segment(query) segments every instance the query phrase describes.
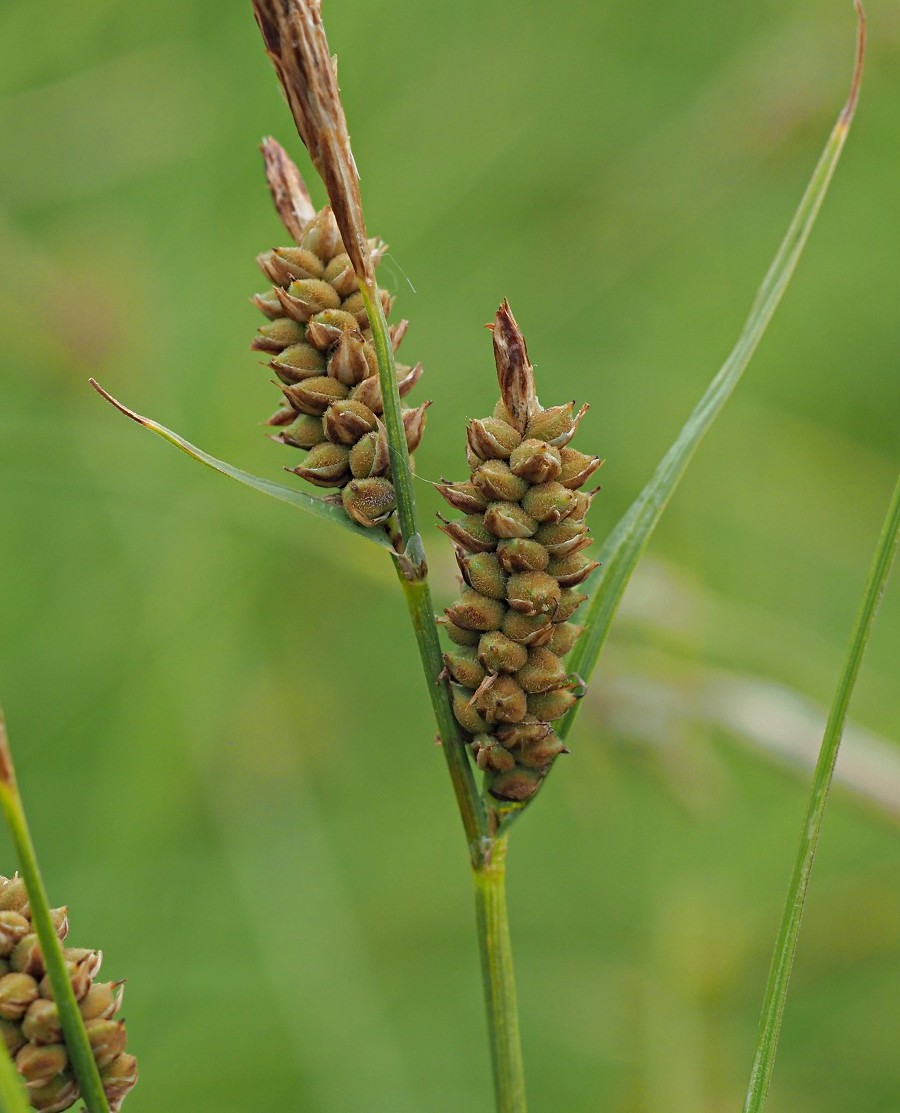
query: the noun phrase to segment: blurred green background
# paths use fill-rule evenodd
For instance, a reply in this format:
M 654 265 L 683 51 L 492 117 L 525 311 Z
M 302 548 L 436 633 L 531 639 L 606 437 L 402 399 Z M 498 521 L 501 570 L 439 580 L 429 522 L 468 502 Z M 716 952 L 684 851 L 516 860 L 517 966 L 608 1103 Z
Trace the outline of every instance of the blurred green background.
M 115 414 L 86 385 L 91 373 L 118 397 L 241 467 L 277 478 L 288 453 L 260 435 L 276 395 L 247 346 L 257 325 L 254 255 L 282 238 L 262 178 L 258 138 L 274 132 L 308 169 L 246 3 L 94 0 L 6 0 L 0 12 L 2 378 L 0 391 L 0 689 L 52 898 L 71 904 L 72 942 L 104 947 L 108 975 L 128 978 L 125 1013 L 143 1072 L 130 1111 L 294 1109 L 318 1113 L 488 1113 L 490 1088 L 466 855 L 398 590 L 384 554 L 198 467 Z M 898 463 L 898 256 L 900 8 L 871 0 L 871 50 L 857 123 L 804 260 L 754 364 L 679 489 L 627 598 L 563 764 L 513 838 L 510 893 L 532 1110 L 572 1113 L 716 1113 L 740 1109 L 770 953 L 805 801 L 808 770 Z M 420 510 L 429 522 L 438 503 L 428 481 L 464 473 L 464 420 L 488 412 L 496 396 L 486 322 L 507 295 L 528 339 L 545 402 L 591 400 L 579 444 L 608 458 L 592 528 L 602 538 L 637 493 L 731 345 L 844 97 L 854 48 L 852 6 L 846 1 L 588 2 L 326 3 L 371 228 L 393 246 L 381 273 L 412 325 L 402 353 L 428 370 L 414 397 L 435 399 L 418 461 Z M 854 702 L 843 777 L 827 816 L 769 1108 L 774 1113 L 893 1113 L 900 1108 L 899 583 L 886 598 Z M 430 526 L 427 540 L 439 603 L 455 590 L 448 545 Z

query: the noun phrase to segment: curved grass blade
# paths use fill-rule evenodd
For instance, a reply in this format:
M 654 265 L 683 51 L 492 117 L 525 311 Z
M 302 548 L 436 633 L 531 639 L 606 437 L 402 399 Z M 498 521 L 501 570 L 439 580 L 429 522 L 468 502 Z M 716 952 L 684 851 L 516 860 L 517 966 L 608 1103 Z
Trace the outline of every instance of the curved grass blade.
M 762 1113 L 772 1072 L 806 896 L 825 809 L 850 701 L 865 649 L 900 540 L 900 482 L 898 478 L 866 584 L 841 675 L 836 689 L 814 775 L 812 788 L 768 978 L 748 1093 L 743 1107 L 744 1113 Z
M 16 1069 L 11 1056 L 4 1041 L 0 1038 L 0 1108 L 6 1113 L 33 1113 L 22 1078 Z
M 49 903 L 18 787 L 2 714 L 0 714 L 0 804 L 13 840 L 29 899 L 32 921 L 37 934 L 64 1035 L 66 1050 L 89 1113 L 109 1113 L 109 1108 L 86 1030 L 65 965 L 62 949 L 50 916 Z
M 245 485 L 310 513 L 391 551 L 392 546 L 385 532 L 379 529 L 366 529 L 352 522 L 341 507 L 309 494 L 301 490 L 288 487 L 243 471 L 202 451 L 172 431 L 153 420 L 136 413 L 117 400 L 91 377 L 90 382 L 94 389 L 117 409 L 137 423 L 155 433 L 194 459 L 219 472 Z
M 585 628 L 574 649 L 569 662 L 571 671 L 586 680 L 594 667 L 627 584 L 665 508 L 700 443 L 738 383 L 768 325 L 791 278 L 817 216 L 843 148 L 856 107 L 865 53 L 865 15 L 861 4 L 856 0 L 858 23 L 856 60 L 849 94 L 778 251 L 758 291 L 738 341 L 651 478 L 603 546 L 599 556 L 601 567 L 588 582 L 589 602 L 584 620 Z M 563 720 L 557 733 L 564 739 L 571 728 L 578 708 L 577 703 Z

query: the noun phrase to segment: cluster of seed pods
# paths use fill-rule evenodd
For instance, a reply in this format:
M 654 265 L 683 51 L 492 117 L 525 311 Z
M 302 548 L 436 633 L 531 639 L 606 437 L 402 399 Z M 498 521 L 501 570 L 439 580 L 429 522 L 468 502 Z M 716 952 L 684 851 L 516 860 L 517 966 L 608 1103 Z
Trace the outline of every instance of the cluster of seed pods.
M 491 417 L 468 422 L 467 456 L 472 475 L 466 483 L 445 483 L 438 488 L 449 505 L 466 515 L 441 526 L 452 539 L 464 585 L 460 597 L 447 608 L 441 622 L 454 647 L 443 656 L 456 718 L 467 735 L 477 767 L 485 772 L 487 790 L 499 800 L 525 801 L 534 795 L 556 757 L 565 750 L 551 725 L 565 714 L 582 693 L 581 681 L 569 675 L 564 660 L 583 628 L 570 620 L 585 597 L 578 588 L 597 565 L 583 553 L 590 540 L 584 518 L 594 495 L 580 490 L 603 461 L 568 446 L 587 407 L 576 413 L 573 403 L 543 409 L 535 396 L 533 374 L 521 333 L 505 301 L 493 324 L 493 342 L 502 396 Z
M 18 876 L 11 878 L 0 877 L 0 1033 L 26 1086 L 31 1106 L 42 1113 L 60 1113 L 76 1103 L 81 1093 L 71 1066 L 58 1011 L 31 916 L 24 883 Z M 102 960 L 100 951 L 67 947 L 62 953 L 110 1108 L 115 1113 L 137 1081 L 136 1058 L 126 1051 L 125 1024 L 114 1017 L 122 1001 L 122 982 L 95 982 Z M 63 941 L 69 929 L 66 908 L 50 910 L 58 937 Z
M 358 281 L 331 209 L 314 210 L 296 167 L 279 145 L 269 138 L 263 145 L 268 180 L 280 216 L 297 243 L 265 252 L 256 260 L 273 287 L 252 299 L 269 321 L 260 327 L 251 347 L 270 356 L 269 366 L 278 379 L 284 402 L 268 423 L 278 430 L 274 439 L 308 453 L 301 464 L 289 470 L 318 487 L 341 489 L 341 504 L 357 524 L 371 528 L 383 524 L 395 509 L 387 436 L 382 423 L 383 405 L 372 333 Z M 412 454 L 422 439 L 428 401 L 416 408 L 402 408 L 407 447 Z M 421 377 L 422 366 L 398 366 L 399 392 L 404 397 Z M 406 320 L 389 328 L 395 352 L 408 328 Z M 381 241 L 369 241 L 376 262 L 386 249 Z M 382 290 L 382 306 L 388 315 L 393 298 Z

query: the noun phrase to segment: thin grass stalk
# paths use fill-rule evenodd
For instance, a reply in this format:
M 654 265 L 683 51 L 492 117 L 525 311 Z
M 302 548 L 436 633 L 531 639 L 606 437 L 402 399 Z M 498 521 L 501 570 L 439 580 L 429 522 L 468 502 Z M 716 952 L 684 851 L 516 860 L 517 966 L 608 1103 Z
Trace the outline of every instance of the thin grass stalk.
M 827 723 L 814 775 L 812 788 L 769 973 L 749 1086 L 743 1109 L 745 1113 L 761 1113 L 764 1107 L 771 1078 L 807 892 L 827 801 L 850 701 L 880 600 L 883 594 L 900 539 L 900 483 L 898 479 L 877 546 Z
M 39 940 L 44 961 L 58 1011 L 68 1055 L 89 1113 L 109 1113 L 109 1108 L 87 1033 L 64 962 L 62 948 L 50 916 L 50 906 L 16 779 L 14 766 L 2 718 L 0 718 L 0 803 L 18 856 L 20 869 L 28 894 L 32 921 Z
M 0 1107 L 4 1113 L 33 1113 L 27 1094 L 23 1079 L 16 1069 L 12 1058 L 3 1039 L 0 1039 Z
M 473 870 L 477 923 L 497 1113 L 526 1113 L 526 1095 L 505 887 L 507 840 L 505 836 L 494 840 L 491 856 L 479 867 Z
M 735 389 L 768 326 L 791 279 L 817 217 L 846 140 L 857 104 L 865 53 L 866 31 L 865 13 L 859 0 L 855 0 L 858 19 L 856 59 L 849 94 L 790 224 L 756 296 L 737 343 L 689 417 L 676 440 L 657 467 L 655 473 L 605 543 L 598 557 L 602 567 L 588 582 L 589 600 L 583 621 L 586 627 L 569 660 L 571 670 L 587 681 L 594 668 L 627 585 L 669 501 L 701 441 Z M 570 732 L 580 705 L 576 704 L 567 714 L 556 732 L 563 740 Z

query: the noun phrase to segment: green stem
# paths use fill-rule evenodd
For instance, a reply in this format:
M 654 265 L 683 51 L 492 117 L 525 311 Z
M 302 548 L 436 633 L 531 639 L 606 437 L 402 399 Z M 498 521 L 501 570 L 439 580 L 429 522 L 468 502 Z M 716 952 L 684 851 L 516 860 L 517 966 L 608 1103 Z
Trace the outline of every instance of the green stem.
M 515 984 L 509 930 L 505 887 L 507 840 L 502 836 L 494 841 L 491 855 L 478 867 L 473 870 L 477 921 L 492 1062 L 497 1113 L 526 1113 L 526 1102 L 524 1072 L 520 1041 Z
M 16 1069 L 4 1040 L 0 1038 L 0 1108 L 6 1113 L 33 1113 L 27 1095 L 23 1080 Z
M 444 667 L 427 579 L 408 579 L 397 561 L 398 577 L 403 588 L 418 645 L 427 687 L 439 733 L 442 747 L 469 847 L 473 865 L 477 865 L 483 858 L 490 845 L 487 834 L 487 819 L 483 803 L 476 787 L 472 770 L 465 748 L 465 744 L 452 711 L 445 684 L 437 679 Z
M 0 717 L 0 803 L 13 840 L 29 899 L 32 922 L 36 931 L 62 1026 L 68 1056 L 81 1089 L 81 1095 L 90 1113 L 109 1113 L 109 1108 L 85 1027 L 66 968 L 61 945 L 51 919 L 49 903 L 16 781 L 15 773 L 2 719 Z
M 490 835 L 488 817 L 476 785 L 462 735 L 453 713 L 447 685 L 437 680 L 444 667 L 427 577 L 427 561 L 417 523 L 411 471 L 402 415 L 393 350 L 377 287 L 373 282 L 370 289 L 360 280 L 360 286 L 370 323 L 377 358 L 384 411 L 383 415 L 391 462 L 391 476 L 395 488 L 403 551 L 395 556 L 395 564 L 408 606 L 444 755 L 456 797 L 473 864 L 479 863 L 488 851 Z
M 757 1047 L 743 1113 L 760 1113 L 764 1106 L 771 1077 L 809 882 L 829 791 L 850 701 L 877 610 L 900 539 L 900 483 L 898 479 L 880 537 L 831 709 L 819 755 L 801 837 L 771 964 L 757 1040 Z

